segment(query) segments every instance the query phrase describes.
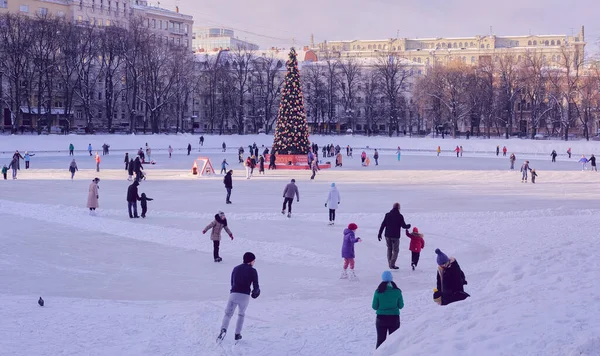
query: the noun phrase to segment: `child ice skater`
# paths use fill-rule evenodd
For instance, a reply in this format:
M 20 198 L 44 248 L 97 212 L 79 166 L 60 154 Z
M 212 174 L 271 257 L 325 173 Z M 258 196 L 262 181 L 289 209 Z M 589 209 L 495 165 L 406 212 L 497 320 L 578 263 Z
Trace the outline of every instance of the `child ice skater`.
M 354 244 L 361 241 L 361 239 L 355 236 L 355 232 L 359 227 L 354 223 L 350 223 L 344 231 L 344 236 L 342 250 L 342 257 L 344 260 L 343 270 L 340 279 L 348 279 L 355 281 L 357 280 L 354 270 L 355 264 L 355 257 Z M 350 272 L 348 275 L 348 266 L 350 268 Z
M 539 175 L 537 174 L 535 169 L 532 169 L 531 172 L 531 181 L 534 185 L 535 183 L 536 177 Z
M 147 210 L 147 202 L 154 200 L 151 198 L 147 197 L 145 193 L 142 193 L 140 198 L 142 211 L 141 213 L 141 217 L 144 218 L 145 218 Z
M 410 238 L 411 240 L 409 247 L 410 252 L 411 250 L 412 257 L 411 266 L 413 271 L 414 271 L 419 261 L 420 255 L 421 250 L 425 247 L 424 239 L 424 235 L 420 233 L 417 227 L 414 227 L 412 233 L 406 230 L 406 236 Z

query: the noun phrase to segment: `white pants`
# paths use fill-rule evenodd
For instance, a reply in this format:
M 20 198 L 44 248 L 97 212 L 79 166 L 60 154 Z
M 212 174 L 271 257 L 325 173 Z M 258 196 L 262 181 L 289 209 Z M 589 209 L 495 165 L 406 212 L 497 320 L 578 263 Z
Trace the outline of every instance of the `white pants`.
M 251 177 L 251 173 L 249 172 L 251 172 L 251 168 L 250 167 L 246 167 L 246 178 L 250 178 Z
M 245 317 L 245 312 L 248 306 L 250 297 L 249 295 L 240 293 L 231 293 L 225 310 L 225 315 L 223 319 L 222 325 L 222 329 L 227 329 L 231 319 L 235 311 L 236 307 L 238 308 L 238 317 L 235 332 L 235 334 L 240 334 L 242 329 Z

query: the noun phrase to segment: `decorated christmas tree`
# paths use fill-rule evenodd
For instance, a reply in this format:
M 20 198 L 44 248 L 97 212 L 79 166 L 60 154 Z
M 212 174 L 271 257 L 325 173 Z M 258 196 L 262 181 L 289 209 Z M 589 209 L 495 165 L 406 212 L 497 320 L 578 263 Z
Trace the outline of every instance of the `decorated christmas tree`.
M 301 88 L 296 51 L 292 47 L 287 64 L 287 73 L 284 82 L 279 110 L 276 124 L 273 147 L 278 154 L 307 154 L 309 149 L 308 128 L 304 107 L 303 96 Z

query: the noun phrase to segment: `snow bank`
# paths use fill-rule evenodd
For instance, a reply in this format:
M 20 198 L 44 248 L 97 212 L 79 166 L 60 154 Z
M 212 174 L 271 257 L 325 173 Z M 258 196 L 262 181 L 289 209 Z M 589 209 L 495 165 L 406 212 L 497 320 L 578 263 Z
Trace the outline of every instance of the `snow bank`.
M 597 252 L 600 248 L 599 239 L 565 233 L 563 240 L 550 242 L 548 247 L 522 253 L 527 247 L 518 246 L 521 256 L 509 261 L 482 283 L 467 286 L 467 291 L 473 296 L 465 301 L 441 307 L 431 302 L 431 307 L 416 319 L 405 323 L 397 334 L 391 336 L 379 350 L 378 355 L 431 355 L 435 354 L 456 355 L 600 355 L 600 324 L 598 320 L 600 308 L 596 302 L 600 296 L 595 282 L 600 265 Z
M 399 145 L 405 154 L 413 150 L 426 150 L 432 153 L 439 145 L 444 152 L 452 152 L 456 146 L 463 146 L 465 153 L 490 153 L 495 152 L 496 146 L 502 147 L 506 146 L 509 152 L 538 154 L 549 155 L 552 150 L 556 150 L 560 155 L 566 155 L 567 148 L 571 147 L 574 155 L 598 153 L 600 146 L 600 142 L 592 141 L 565 141 L 555 140 L 503 139 L 495 138 L 489 139 L 473 138 L 469 139 L 435 138 L 385 137 L 348 136 L 333 136 L 311 135 L 310 140 L 321 146 L 331 143 L 345 147 L 349 145 L 355 148 L 355 156 L 358 149 L 373 148 L 395 151 Z M 101 150 L 101 146 L 105 143 L 109 144 L 111 150 L 131 150 L 144 147 L 147 142 L 153 151 L 160 150 L 165 151 L 170 144 L 175 150 L 185 150 L 190 143 L 195 151 L 199 146 L 199 135 L 181 134 L 177 135 L 46 135 L 39 136 L 23 135 L 0 136 L 0 152 L 11 152 L 17 149 L 21 151 L 67 151 L 70 143 L 74 144 L 76 150 L 81 151 L 87 150 L 88 144 L 92 144 L 93 151 Z M 258 134 L 260 135 L 229 135 L 225 136 L 213 135 L 205 135 L 204 148 L 211 150 L 220 150 L 224 141 L 230 150 L 234 150 L 241 146 L 246 147 L 254 143 L 259 146 L 271 147 L 273 142 L 273 135 Z

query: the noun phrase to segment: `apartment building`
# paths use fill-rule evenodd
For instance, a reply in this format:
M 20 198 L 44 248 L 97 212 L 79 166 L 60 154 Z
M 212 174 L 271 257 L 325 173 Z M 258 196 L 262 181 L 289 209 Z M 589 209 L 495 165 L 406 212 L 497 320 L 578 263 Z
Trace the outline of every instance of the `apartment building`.
M 314 46 L 318 54 L 331 53 L 341 57 L 377 57 L 383 52 L 394 52 L 403 57 L 414 62 L 429 65 L 436 63 L 446 64 L 452 61 L 459 60 L 465 63 L 476 65 L 482 60 L 501 54 L 512 54 L 518 58 L 526 55 L 527 51 L 535 51 L 543 56 L 550 63 L 559 61 L 563 50 L 568 50 L 583 57 L 585 44 L 584 28 L 583 25 L 577 34 L 569 35 L 527 35 L 513 36 L 481 35 L 470 37 L 422 38 L 413 39 L 403 38 L 395 38 L 374 40 L 325 41 Z
M 235 36 L 234 30 L 225 28 L 209 27 L 194 27 L 193 32 L 192 46 L 194 51 L 199 52 L 203 52 L 223 50 L 231 49 L 232 50 L 241 47 L 251 50 L 258 50 L 259 46 L 253 43 L 240 39 Z

